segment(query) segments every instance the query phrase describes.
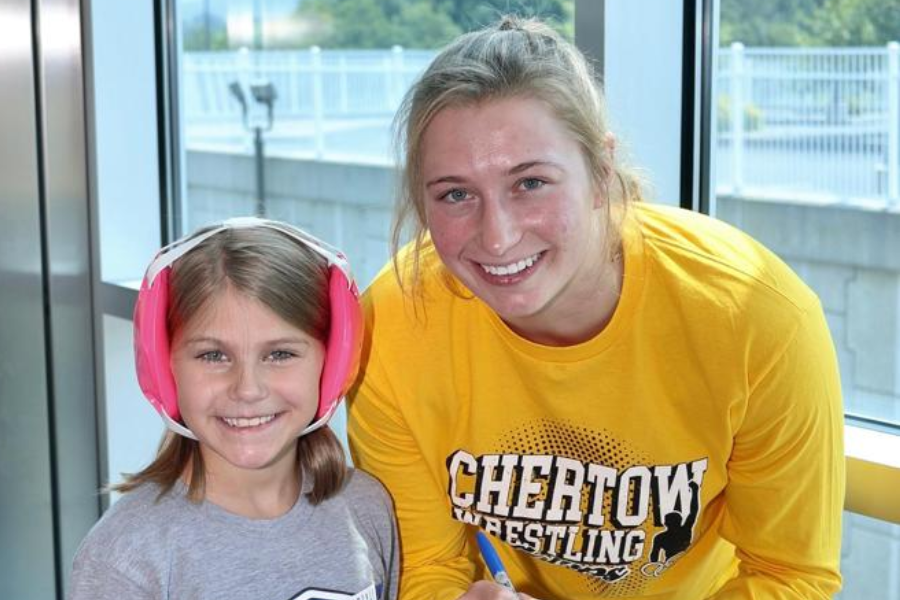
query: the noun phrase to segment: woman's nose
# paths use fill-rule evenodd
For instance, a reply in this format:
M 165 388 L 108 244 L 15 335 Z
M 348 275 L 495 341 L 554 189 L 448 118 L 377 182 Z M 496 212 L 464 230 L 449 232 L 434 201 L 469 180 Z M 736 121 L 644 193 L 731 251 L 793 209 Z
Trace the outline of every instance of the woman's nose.
M 509 205 L 510 200 L 503 198 L 488 198 L 484 201 L 480 224 L 480 230 L 483 249 L 495 256 L 502 256 L 519 242 L 522 234 L 518 217 L 515 212 L 513 207 Z

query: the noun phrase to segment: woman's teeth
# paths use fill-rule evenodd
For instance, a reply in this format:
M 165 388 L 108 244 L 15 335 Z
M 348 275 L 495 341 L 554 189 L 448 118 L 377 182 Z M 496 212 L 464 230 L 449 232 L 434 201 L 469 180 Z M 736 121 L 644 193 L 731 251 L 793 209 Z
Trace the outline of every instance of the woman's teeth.
M 514 275 L 535 264 L 540 257 L 540 252 L 517 262 L 506 265 L 489 265 L 481 263 L 479 264 L 486 273 L 497 276 L 503 276 Z
M 222 417 L 223 422 L 234 428 L 243 428 L 256 427 L 267 423 L 271 421 L 275 418 L 275 414 L 250 418 L 236 418 Z

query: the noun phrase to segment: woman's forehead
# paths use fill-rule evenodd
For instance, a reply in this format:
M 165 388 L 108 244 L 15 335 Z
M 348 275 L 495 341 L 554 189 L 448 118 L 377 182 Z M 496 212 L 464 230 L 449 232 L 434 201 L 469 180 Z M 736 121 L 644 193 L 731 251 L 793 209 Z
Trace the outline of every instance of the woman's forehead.
M 509 171 L 527 163 L 564 164 L 581 151 L 578 142 L 566 126 L 544 102 L 530 98 L 512 98 L 471 105 L 445 108 L 437 114 L 424 133 L 421 146 L 423 172 L 429 174 L 450 168 L 469 169 L 494 168 Z

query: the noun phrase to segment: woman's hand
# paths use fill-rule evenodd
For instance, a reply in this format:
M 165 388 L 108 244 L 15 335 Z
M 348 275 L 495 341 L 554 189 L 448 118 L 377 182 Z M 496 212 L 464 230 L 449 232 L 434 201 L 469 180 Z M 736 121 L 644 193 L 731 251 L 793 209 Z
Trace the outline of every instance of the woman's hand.
M 515 593 L 504 587 L 491 581 L 483 580 L 472 583 L 467 592 L 458 598 L 458 600 L 537 600 L 532 597 L 523 593 Z

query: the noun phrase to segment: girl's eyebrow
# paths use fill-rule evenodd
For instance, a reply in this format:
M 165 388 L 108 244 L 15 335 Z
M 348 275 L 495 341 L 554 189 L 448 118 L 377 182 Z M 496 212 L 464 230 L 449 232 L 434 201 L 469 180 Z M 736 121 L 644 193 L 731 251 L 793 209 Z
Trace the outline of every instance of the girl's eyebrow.
M 265 342 L 269 345 L 308 345 L 310 344 L 309 340 L 297 337 L 282 337 L 284 338 L 279 338 Z
M 263 341 L 263 345 L 309 345 L 309 340 L 303 338 L 290 336 Z M 199 336 L 190 338 L 185 341 L 186 345 L 210 344 L 215 345 L 228 345 L 222 340 L 212 336 Z
M 223 342 L 217 338 L 209 336 L 196 336 L 185 340 L 184 344 L 189 345 L 206 344 L 221 345 Z

